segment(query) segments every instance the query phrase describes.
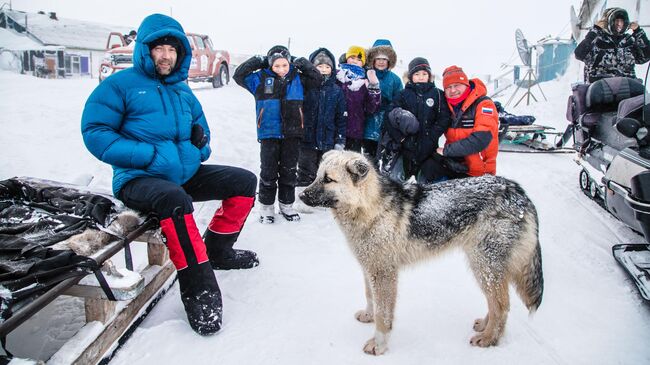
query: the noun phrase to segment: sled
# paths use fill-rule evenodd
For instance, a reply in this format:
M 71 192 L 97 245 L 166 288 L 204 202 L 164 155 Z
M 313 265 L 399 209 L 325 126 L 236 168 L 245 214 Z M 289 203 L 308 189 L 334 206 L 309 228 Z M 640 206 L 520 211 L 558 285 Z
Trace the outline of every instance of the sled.
M 78 255 L 83 263 L 94 263 L 90 270 L 85 266 L 71 270 L 64 270 L 62 275 L 47 277 L 47 281 L 16 290 L 14 292 L 37 289 L 28 295 L 16 295 L 12 292 L 8 299 L 3 297 L 3 305 L 9 303 L 10 311 L 3 313 L 3 319 L 0 323 L 0 337 L 4 346 L 6 337 L 15 329 L 62 295 L 74 296 L 83 298 L 84 302 L 86 324 L 55 353 L 50 359 L 62 359 L 73 364 L 86 364 L 106 361 L 112 354 L 129 336 L 173 283 L 174 268 L 159 231 L 159 223 L 157 217 L 149 216 L 122 237 L 112 239 L 100 249 L 87 257 Z M 17 181 L 21 184 L 25 184 L 23 189 L 28 190 L 35 186 L 55 189 L 64 188 L 68 191 L 78 192 L 94 197 L 102 197 L 118 203 L 111 195 L 92 192 L 85 187 L 32 178 L 14 178 L 2 182 Z M 138 241 L 147 243 L 148 265 L 139 272 L 134 271 L 129 243 Z M 118 271 L 126 276 L 117 279 L 100 272 L 99 268 L 107 261 L 123 250 L 125 257 L 126 268 Z M 27 206 L 40 204 L 27 200 Z M 38 190 L 39 197 L 46 194 Z M 7 359 L 13 356 L 7 351 Z M 44 361 L 48 359 L 32 359 Z
M 504 125 L 499 131 L 499 151 L 504 152 L 529 153 L 573 153 L 576 151 L 571 148 L 558 147 L 557 141 L 562 138 L 563 132 L 558 132 L 555 128 L 541 125 L 532 124 L 530 125 Z
M 650 301 L 650 245 L 646 243 L 647 244 L 617 244 L 612 247 L 612 253 L 615 258 L 627 273 L 631 276 L 641 295 L 646 301 Z

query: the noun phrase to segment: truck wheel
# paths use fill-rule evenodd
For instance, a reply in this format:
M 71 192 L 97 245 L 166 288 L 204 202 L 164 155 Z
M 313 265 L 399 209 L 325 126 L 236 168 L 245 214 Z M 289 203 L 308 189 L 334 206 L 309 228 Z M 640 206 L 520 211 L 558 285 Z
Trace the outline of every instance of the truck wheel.
M 589 192 L 590 188 L 590 178 L 587 172 L 583 169 L 580 173 L 579 178 L 579 183 L 580 187 L 583 192 Z
M 228 71 L 226 66 L 223 64 L 221 64 L 219 70 L 217 74 L 212 80 L 212 84 L 214 88 L 218 88 L 224 86 L 228 83 L 229 79 Z

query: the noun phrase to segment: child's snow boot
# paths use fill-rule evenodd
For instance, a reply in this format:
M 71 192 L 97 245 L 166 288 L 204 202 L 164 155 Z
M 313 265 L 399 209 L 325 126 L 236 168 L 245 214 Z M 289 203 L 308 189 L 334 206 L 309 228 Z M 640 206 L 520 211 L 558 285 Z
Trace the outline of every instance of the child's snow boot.
M 293 221 L 295 222 L 300 221 L 300 216 L 298 212 L 293 208 L 293 204 L 287 204 L 279 203 L 280 211 L 281 213 L 287 221 Z
M 260 218 L 259 219 L 260 223 L 265 224 L 270 224 L 274 223 L 275 219 L 275 216 L 274 205 L 270 205 L 260 204 L 259 209 Z

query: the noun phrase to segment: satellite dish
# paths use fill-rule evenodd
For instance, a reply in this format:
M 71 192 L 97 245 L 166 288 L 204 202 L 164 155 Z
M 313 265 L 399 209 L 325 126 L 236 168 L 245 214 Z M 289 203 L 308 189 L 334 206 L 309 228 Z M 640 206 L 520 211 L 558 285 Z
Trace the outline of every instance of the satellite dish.
M 578 41 L 580 36 L 581 30 L 581 25 L 577 15 L 576 16 L 575 8 L 571 4 L 570 11 L 570 18 L 571 30 L 573 38 L 576 42 Z
M 525 38 L 521 30 L 517 29 L 515 33 L 516 46 L 522 61 L 525 66 L 531 66 L 531 50 L 526 39 Z

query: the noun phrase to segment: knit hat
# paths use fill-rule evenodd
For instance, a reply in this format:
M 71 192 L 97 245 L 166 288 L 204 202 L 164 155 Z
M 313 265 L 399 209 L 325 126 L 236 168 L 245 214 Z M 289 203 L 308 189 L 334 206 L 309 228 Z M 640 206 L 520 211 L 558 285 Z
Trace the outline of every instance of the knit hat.
M 312 62 L 314 66 L 317 66 L 321 64 L 325 64 L 330 66 L 330 68 L 334 69 L 333 61 L 328 54 L 323 51 L 321 51 L 314 57 Z
M 275 61 L 282 58 L 287 59 L 288 62 L 291 62 L 291 56 L 289 50 L 285 47 L 281 45 L 276 45 L 269 50 L 267 54 L 267 58 L 269 67 L 272 67 Z
M 175 48 L 177 53 L 184 52 L 184 48 L 180 40 L 173 36 L 164 36 L 156 39 L 148 43 L 149 50 L 151 50 L 156 47 L 162 45 L 167 45 L 171 46 Z
M 346 60 L 351 57 L 358 57 L 360 58 L 363 65 L 365 65 L 366 61 L 366 52 L 364 48 L 359 46 L 350 46 L 348 50 L 345 55 L 346 59 Z
M 445 69 L 443 73 L 443 88 L 445 89 L 451 84 L 456 83 L 460 83 L 465 85 L 470 86 L 468 76 L 464 73 L 463 69 L 457 66 L 453 65 Z
M 423 70 L 427 72 L 428 72 L 430 78 L 431 78 L 432 72 L 430 66 L 430 65 L 427 59 L 422 57 L 416 57 L 409 63 L 408 68 L 408 76 L 409 80 L 412 80 L 412 76 L 417 72 Z

